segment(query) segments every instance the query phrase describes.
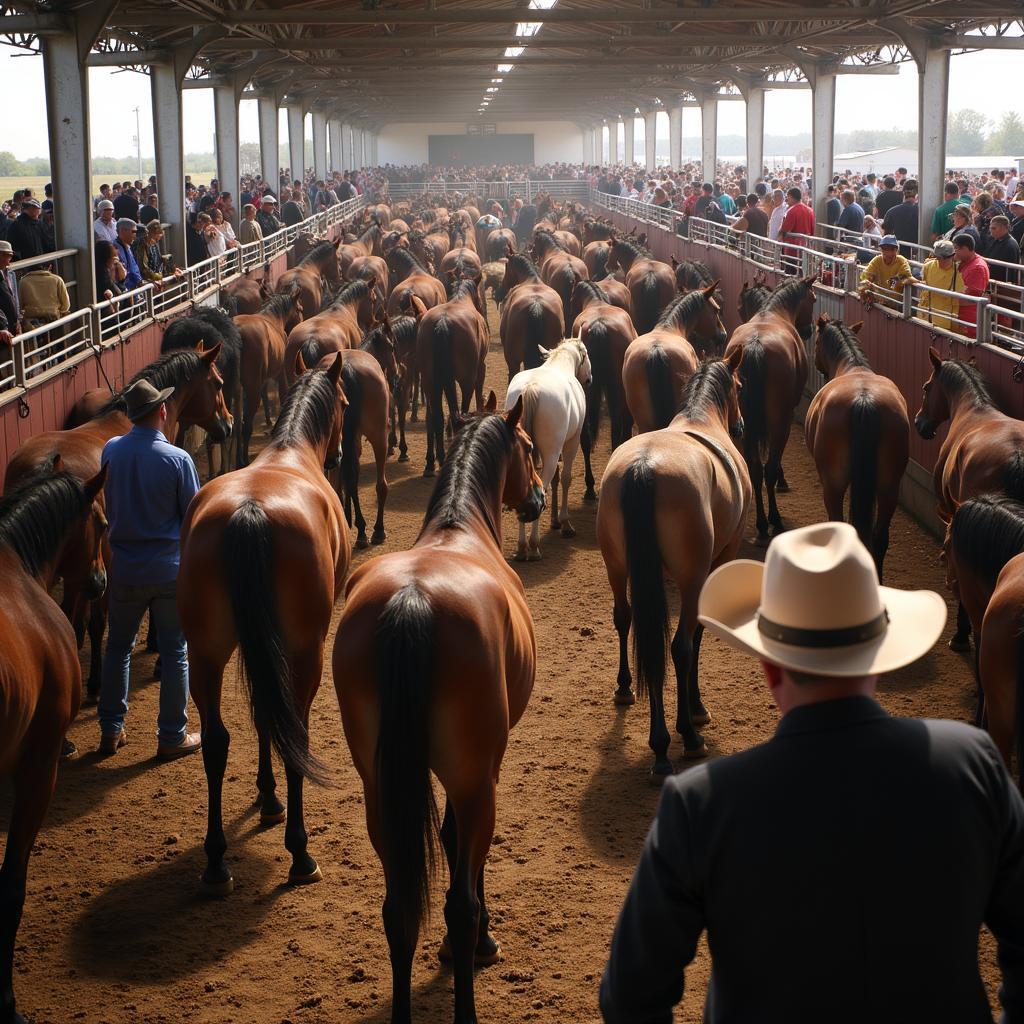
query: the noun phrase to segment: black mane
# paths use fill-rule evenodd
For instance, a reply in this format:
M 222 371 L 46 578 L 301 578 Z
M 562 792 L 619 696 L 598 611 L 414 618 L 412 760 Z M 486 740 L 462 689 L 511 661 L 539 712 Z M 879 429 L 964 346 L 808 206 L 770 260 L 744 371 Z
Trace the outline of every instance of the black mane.
M 1024 550 L 1024 504 L 1007 496 L 990 494 L 968 500 L 959 507 L 953 516 L 951 542 L 957 559 L 964 562 L 981 577 L 987 586 L 994 587 L 999 574 L 1008 561 Z
M 305 443 L 315 446 L 330 432 L 334 418 L 336 393 L 326 370 L 312 369 L 296 378 L 286 395 L 278 418 L 271 433 L 271 442 L 274 448 L 282 449 Z
M 369 281 L 360 278 L 349 282 L 341 287 L 332 302 L 332 306 L 341 306 L 360 301 L 368 295 L 371 289 L 371 285 Z
M 429 271 L 408 246 L 397 245 L 388 252 L 388 257 L 393 257 L 407 267 L 411 266 L 423 273 L 429 275 Z
M 578 293 L 585 295 L 590 300 L 596 300 L 605 303 L 609 303 L 609 298 L 606 292 L 594 281 L 588 279 L 584 279 L 577 282 L 574 287 L 574 296 Z
M 216 364 L 225 378 L 233 378 L 240 362 L 242 342 L 241 334 L 231 317 L 220 307 L 197 306 L 190 315 L 176 318 L 168 323 L 161 341 L 161 353 L 188 348 L 194 348 L 201 341 L 205 350 L 209 350 L 218 344 L 222 345 Z
M 718 359 L 704 362 L 687 381 L 683 391 L 680 403 L 680 412 L 692 420 L 703 420 L 710 409 L 725 410 L 733 387 L 732 374 L 724 361 Z
M 317 243 L 303 258 L 298 265 L 303 266 L 314 264 L 318 266 L 336 252 L 333 242 L 328 240 L 324 240 Z
M 870 369 L 870 364 L 859 343 L 857 335 L 841 321 L 831 321 L 818 331 L 824 348 L 831 362 L 844 361 L 851 365 Z
M 528 279 L 539 278 L 539 273 L 535 264 L 523 253 L 513 253 L 508 259 L 508 266 L 513 266 L 522 272 Z
M 412 316 L 398 316 L 390 318 L 390 323 L 396 351 L 401 351 L 409 348 L 415 339 L 418 327 L 418 321 Z M 386 336 L 386 329 L 384 324 L 379 324 L 368 333 L 360 347 L 368 351 L 373 349 L 382 343 Z
M 293 308 L 298 289 L 283 293 L 273 293 L 261 307 L 259 313 L 274 317 L 286 318 Z
M 944 360 L 938 372 L 937 378 L 951 394 L 969 394 L 976 408 L 993 407 L 995 403 L 984 378 L 979 369 L 972 364 L 959 360 Z
M 707 301 L 702 290 L 698 289 L 678 296 L 672 300 L 658 319 L 656 326 L 673 328 L 683 325 L 689 325 L 700 312 Z
M 764 312 L 770 312 L 781 308 L 787 312 L 793 312 L 805 298 L 809 287 L 803 278 L 784 279 L 771 293 L 762 310 Z
M 624 250 L 631 255 L 634 259 L 640 256 L 649 258 L 651 254 L 649 250 L 635 242 L 622 238 L 609 239 L 612 248 L 618 247 Z
M 190 381 L 203 366 L 201 353 L 189 348 L 164 352 L 134 375 L 120 392 L 114 394 L 106 404 L 96 415 L 99 416 L 114 411 L 126 412 L 127 404 L 122 394 L 138 381 L 145 379 L 159 391 L 169 387 L 177 388 Z
M 565 251 L 565 248 L 556 236 L 549 230 L 541 228 L 536 228 L 533 233 L 534 241 L 540 239 L 547 243 L 551 248 L 561 251 Z
M 684 287 L 688 290 L 692 290 L 712 284 L 715 280 L 710 269 L 703 262 L 695 260 L 681 260 L 676 268 L 675 273 L 677 284 L 680 288 Z

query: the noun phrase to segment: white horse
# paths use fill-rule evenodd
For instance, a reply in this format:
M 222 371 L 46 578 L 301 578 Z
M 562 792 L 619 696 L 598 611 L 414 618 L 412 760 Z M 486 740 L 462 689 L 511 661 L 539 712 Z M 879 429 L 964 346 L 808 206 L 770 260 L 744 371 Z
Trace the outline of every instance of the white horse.
M 534 443 L 534 460 L 543 466 L 540 472 L 546 496 L 550 493 L 552 529 L 561 529 L 561 535 L 566 538 L 576 536 L 568 516 L 568 489 L 585 419 L 586 401 L 585 387 L 590 386 L 592 374 L 587 348 L 578 338 L 566 339 L 553 350 L 540 349 L 545 361 L 541 366 L 517 373 L 510 382 L 506 399 L 506 410 L 512 408 L 522 394 L 523 408 L 521 424 Z M 540 559 L 538 519 L 532 526 L 530 541 L 527 548 L 525 524 L 520 523 L 516 561 Z M 560 510 L 557 494 L 560 473 L 563 499 Z M 559 455 L 563 463 L 559 470 Z

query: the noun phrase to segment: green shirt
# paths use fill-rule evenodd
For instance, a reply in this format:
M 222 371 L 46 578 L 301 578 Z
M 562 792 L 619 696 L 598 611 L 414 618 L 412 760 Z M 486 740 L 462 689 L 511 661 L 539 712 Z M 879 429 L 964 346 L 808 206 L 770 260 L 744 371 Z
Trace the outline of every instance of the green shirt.
M 952 228 L 952 212 L 961 201 L 959 198 L 948 200 L 935 209 L 931 223 L 931 233 L 940 237 Z

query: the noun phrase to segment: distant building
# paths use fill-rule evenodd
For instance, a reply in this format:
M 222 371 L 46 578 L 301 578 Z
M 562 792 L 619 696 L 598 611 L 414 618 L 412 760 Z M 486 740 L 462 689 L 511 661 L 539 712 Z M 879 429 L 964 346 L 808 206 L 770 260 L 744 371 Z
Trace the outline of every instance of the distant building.
M 893 147 L 882 149 L 838 154 L 834 155 L 834 169 L 838 174 L 848 170 L 857 173 L 888 173 L 899 167 L 906 167 L 912 176 L 918 172 L 918 152 L 916 148 L 902 147 Z M 946 154 L 946 170 L 977 172 L 986 171 L 995 168 L 1007 170 L 1014 168 L 1024 171 L 1024 157 L 1004 155 L 958 156 Z

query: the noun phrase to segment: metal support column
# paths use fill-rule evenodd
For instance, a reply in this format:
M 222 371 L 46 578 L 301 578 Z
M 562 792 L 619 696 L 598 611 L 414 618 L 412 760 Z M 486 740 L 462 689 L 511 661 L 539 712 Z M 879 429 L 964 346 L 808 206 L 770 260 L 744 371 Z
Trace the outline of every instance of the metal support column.
M 325 180 L 328 174 L 327 149 L 327 122 L 326 115 L 322 112 L 313 110 L 312 117 L 313 154 L 315 175 L 318 180 Z
M 305 109 L 301 104 L 293 102 L 286 105 L 288 124 L 290 176 L 293 181 L 303 181 L 304 175 L 304 150 L 305 146 L 304 135 Z
M 328 132 L 330 147 L 329 168 L 331 172 L 344 170 L 342 155 L 342 125 L 340 121 L 333 119 L 328 122 Z
M 280 173 L 279 158 L 279 113 L 276 96 L 264 95 L 257 96 L 261 169 L 262 177 L 272 190 L 275 196 L 278 194 Z
M 624 119 L 624 154 L 623 161 L 627 167 L 632 167 L 635 161 L 635 116 L 631 114 Z
M 827 187 L 832 179 L 834 159 L 834 133 L 836 78 L 834 74 L 818 72 L 812 80 L 812 182 L 815 218 L 817 223 L 827 223 Z
M 371 151 L 370 158 L 371 166 L 378 167 L 378 134 L 374 132 L 371 136 Z
M 239 136 L 239 92 L 233 83 L 214 86 L 214 101 L 216 136 L 217 173 L 221 188 L 231 193 L 234 201 L 233 208 L 235 212 L 231 219 L 233 229 L 238 230 L 238 202 L 240 179 Z
M 363 129 L 359 128 L 353 128 L 353 164 L 356 169 L 362 170 L 365 165 L 365 154 L 364 147 L 365 133 Z
M 346 123 L 342 123 L 341 128 L 341 169 L 344 171 L 353 169 L 353 152 L 351 126 Z
M 764 121 L 765 89 L 755 86 L 746 90 L 745 96 L 746 104 L 746 145 L 747 183 L 748 191 L 752 190 L 755 183 L 762 179 L 764 170 Z
M 645 112 L 644 118 L 645 124 L 645 163 L 648 174 L 652 173 L 656 166 L 656 144 L 657 110 Z
M 604 124 L 599 123 L 595 126 L 593 144 L 593 163 L 598 166 L 604 164 Z
M 713 183 L 716 177 L 717 159 L 717 114 L 718 100 L 714 94 L 709 93 L 701 97 L 702 129 L 702 171 L 703 181 Z
M 669 163 L 671 168 L 678 171 L 682 165 L 682 106 L 675 105 L 669 111 Z
M 582 149 L 582 164 L 587 165 L 592 164 L 593 140 L 593 135 L 594 129 L 591 127 L 584 127 L 582 131 L 581 145 Z
M 622 162 L 623 158 L 623 152 L 619 145 L 619 136 L 618 129 L 619 125 L 624 122 L 620 119 L 610 125 L 610 162 L 614 164 Z
M 154 64 L 151 69 L 151 83 L 157 183 L 160 200 L 160 218 L 165 225 L 169 225 L 167 247 L 177 267 L 186 267 L 186 234 L 187 222 L 185 213 L 182 114 L 182 96 L 179 77 L 173 64 Z
M 918 134 L 919 160 L 919 242 L 931 245 L 931 221 L 935 209 L 944 200 L 945 164 L 950 60 L 950 50 L 929 46 L 924 50 L 923 63 L 919 60 L 919 130 Z

